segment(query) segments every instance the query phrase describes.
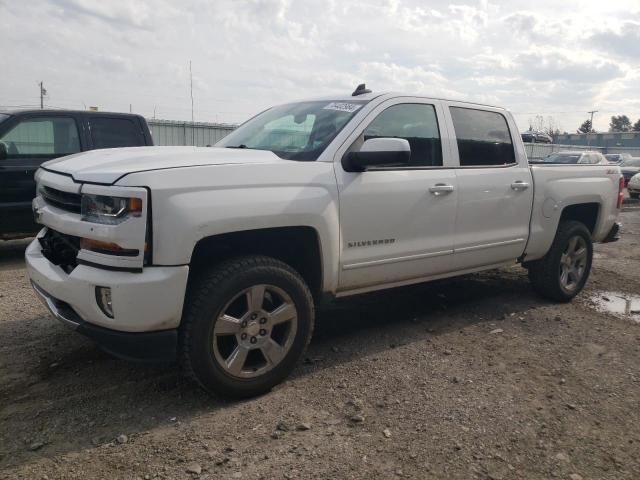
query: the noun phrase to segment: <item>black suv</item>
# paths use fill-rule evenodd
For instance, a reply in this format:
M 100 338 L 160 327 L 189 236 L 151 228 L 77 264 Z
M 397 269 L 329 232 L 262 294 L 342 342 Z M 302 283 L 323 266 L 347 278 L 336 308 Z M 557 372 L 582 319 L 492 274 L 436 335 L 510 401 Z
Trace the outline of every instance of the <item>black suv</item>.
M 522 142 L 529 143 L 546 143 L 548 144 L 553 142 L 552 137 L 543 132 L 535 131 L 527 131 L 521 134 Z
M 49 110 L 0 111 L 0 239 L 19 238 L 35 233 L 40 228 L 34 223 L 31 211 L 31 202 L 35 195 L 34 173 L 43 162 L 66 155 L 94 149 L 154 145 L 146 120 L 140 115 L 84 111 Z

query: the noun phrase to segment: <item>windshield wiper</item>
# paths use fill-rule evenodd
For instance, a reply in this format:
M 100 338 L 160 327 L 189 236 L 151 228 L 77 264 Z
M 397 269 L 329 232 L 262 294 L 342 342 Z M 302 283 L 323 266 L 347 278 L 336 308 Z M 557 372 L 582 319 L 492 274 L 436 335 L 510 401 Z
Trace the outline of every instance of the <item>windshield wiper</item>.
M 239 144 L 241 145 L 233 146 L 226 146 L 225 148 L 243 149 L 247 149 L 248 147 L 244 144 Z

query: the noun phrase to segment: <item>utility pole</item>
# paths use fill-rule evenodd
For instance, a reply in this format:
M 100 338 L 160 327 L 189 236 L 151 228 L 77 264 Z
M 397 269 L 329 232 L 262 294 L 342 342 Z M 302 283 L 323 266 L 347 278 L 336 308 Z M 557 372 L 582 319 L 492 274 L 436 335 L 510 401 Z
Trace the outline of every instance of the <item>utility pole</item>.
M 593 121 L 594 113 L 595 113 L 599 112 L 596 110 L 595 110 L 587 112 L 591 115 L 590 120 L 590 127 L 589 131 L 587 135 L 587 146 L 590 146 L 590 139 L 592 131 L 594 131 L 593 125 Z
M 39 82 L 40 94 L 40 108 L 43 109 L 44 105 L 44 97 L 47 93 L 45 88 L 43 86 L 43 81 Z
M 195 137 L 194 114 L 194 105 L 193 92 L 192 69 L 192 63 L 190 59 L 189 63 L 190 83 L 191 110 L 191 118 L 192 126 L 191 124 L 192 136 L 192 145 L 195 145 Z

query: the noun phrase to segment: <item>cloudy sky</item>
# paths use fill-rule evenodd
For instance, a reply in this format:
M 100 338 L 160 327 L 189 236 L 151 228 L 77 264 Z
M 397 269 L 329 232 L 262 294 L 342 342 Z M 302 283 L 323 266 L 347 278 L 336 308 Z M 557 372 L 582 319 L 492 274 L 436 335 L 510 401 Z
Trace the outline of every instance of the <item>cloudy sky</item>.
M 411 92 L 501 105 L 513 110 L 523 131 L 536 115 L 550 116 L 562 130 L 574 131 L 587 116 L 586 111 L 596 109 L 595 128 L 604 131 L 612 114 L 625 113 L 635 122 L 640 116 L 640 2 L 636 0 L 595 1 L 591 0 L 429 1 L 405 0 L 56 0 L 0 0 L 0 43 L 3 47 L 3 66 L 0 78 L 0 106 L 32 106 L 39 103 L 38 81 L 43 80 L 48 93 L 45 103 L 53 107 L 80 108 L 97 105 L 101 110 L 128 111 L 131 103 L 134 112 L 166 119 L 189 119 L 191 115 L 188 64 L 192 61 L 196 121 L 239 122 L 269 105 L 312 96 L 349 93 L 361 81 L 375 91 L 390 90 Z

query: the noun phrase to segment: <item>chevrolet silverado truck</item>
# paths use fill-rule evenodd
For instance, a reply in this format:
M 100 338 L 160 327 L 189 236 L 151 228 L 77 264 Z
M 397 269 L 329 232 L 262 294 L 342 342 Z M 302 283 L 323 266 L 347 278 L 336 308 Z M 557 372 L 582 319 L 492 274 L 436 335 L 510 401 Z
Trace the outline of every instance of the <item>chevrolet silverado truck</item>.
M 583 289 L 592 265 L 593 243 L 615 240 L 623 189 L 619 167 L 608 165 L 529 165 L 513 116 L 503 108 L 413 95 L 373 93 L 360 86 L 352 95 L 297 102 L 274 107 L 255 116 L 211 148 L 179 147 L 122 148 L 82 153 L 45 163 L 37 172 L 37 196 L 33 202 L 34 215 L 44 227 L 25 252 L 32 287 L 56 318 L 120 357 L 142 360 L 178 360 L 185 372 L 208 391 L 232 397 L 254 396 L 269 390 L 291 372 L 312 337 L 315 305 L 329 299 L 460 275 L 518 263 L 527 269 L 533 288 L 546 298 L 568 302 Z
M 94 149 L 153 145 L 151 134 L 144 118 L 138 115 L 131 114 L 85 111 L 61 110 L 48 110 L 22 110 L 0 111 L 0 240 L 28 237 L 33 235 L 40 229 L 33 219 L 31 202 L 36 193 L 34 174 L 43 162 L 75 153 Z

